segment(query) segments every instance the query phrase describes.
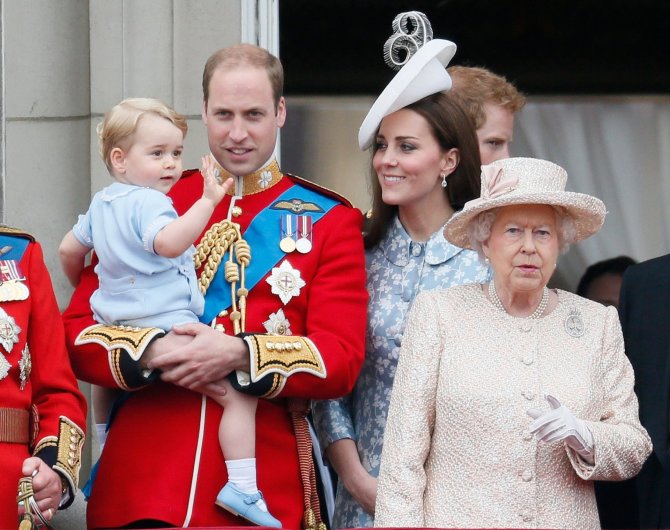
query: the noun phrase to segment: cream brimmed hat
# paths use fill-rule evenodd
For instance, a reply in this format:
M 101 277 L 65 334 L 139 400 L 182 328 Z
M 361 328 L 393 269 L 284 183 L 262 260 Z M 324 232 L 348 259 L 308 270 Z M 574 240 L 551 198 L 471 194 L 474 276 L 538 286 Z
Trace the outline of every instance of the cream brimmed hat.
M 390 66 L 401 68 L 375 101 L 360 127 L 358 138 L 360 148 L 365 151 L 372 143 L 377 130 L 384 117 L 406 106 L 432 94 L 450 89 L 452 85 L 451 79 L 445 68 L 456 52 L 456 45 L 450 41 L 439 39 L 432 40 L 432 29 L 426 16 L 422 12 L 412 11 L 397 15 L 393 22 L 394 34 L 387 41 L 384 47 L 385 60 Z M 408 32 L 408 22 L 413 22 L 414 29 Z M 403 51 L 405 54 L 404 59 L 400 60 Z
M 577 228 L 576 241 L 583 240 L 598 231 L 603 224 L 606 213 L 606 207 L 600 199 L 586 194 L 565 191 L 567 172 L 561 167 L 551 162 L 539 159 L 527 158 L 509 158 L 496 161 L 488 165 L 482 166 L 480 197 L 466 203 L 463 209 L 452 217 L 445 226 L 444 235 L 449 242 L 463 248 L 472 248 L 468 226 L 477 215 L 490 209 L 512 205 L 527 204 L 542 204 L 563 207 L 573 219 Z

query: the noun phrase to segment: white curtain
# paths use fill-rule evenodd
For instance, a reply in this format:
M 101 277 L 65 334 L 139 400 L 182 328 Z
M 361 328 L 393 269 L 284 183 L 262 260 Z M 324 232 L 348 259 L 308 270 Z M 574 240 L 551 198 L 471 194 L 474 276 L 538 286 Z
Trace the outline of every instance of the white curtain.
M 593 237 L 575 245 L 560 260 L 553 285 L 573 290 L 584 269 L 593 262 L 623 254 L 638 260 L 644 260 L 670 252 L 670 96 L 590 97 L 532 97 L 516 119 L 512 155 L 536 157 L 556 162 L 568 171 L 568 190 L 596 195 L 605 202 L 608 212 L 603 229 Z

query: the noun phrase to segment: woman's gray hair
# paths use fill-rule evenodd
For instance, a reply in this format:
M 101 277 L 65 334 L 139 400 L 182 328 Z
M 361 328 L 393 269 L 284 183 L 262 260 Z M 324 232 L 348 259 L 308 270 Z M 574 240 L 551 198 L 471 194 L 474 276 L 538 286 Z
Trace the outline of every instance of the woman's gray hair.
M 491 234 L 491 230 L 496 218 L 499 208 L 494 208 L 483 212 L 471 220 L 468 227 L 471 248 L 477 251 L 480 261 L 484 262 L 486 258 L 483 252 L 482 246 L 489 238 Z M 565 208 L 557 206 L 550 205 L 556 214 L 559 248 L 559 253 L 563 254 L 568 251 L 570 244 L 576 240 L 577 232 L 577 228 L 574 219 Z

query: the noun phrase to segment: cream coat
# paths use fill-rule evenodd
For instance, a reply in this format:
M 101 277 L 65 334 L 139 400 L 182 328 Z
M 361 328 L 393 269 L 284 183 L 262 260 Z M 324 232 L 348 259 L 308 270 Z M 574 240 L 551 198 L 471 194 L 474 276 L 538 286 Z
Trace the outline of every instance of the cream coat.
M 651 450 L 651 441 L 638 419 L 638 401 L 633 391 L 634 373 L 624 353 L 623 339 L 616 311 L 563 291 L 557 291 L 559 303 L 552 313 L 538 320 L 515 318 L 495 308 L 484 295 L 480 285 L 476 284 L 419 294 L 409 317 L 392 394 L 381 467 L 375 526 L 432 527 L 599 528 L 592 480 L 620 480 L 636 475 Z M 550 410 L 544 396 L 549 393 L 559 398 L 577 417 L 585 420 L 594 437 L 595 463 L 590 466 L 562 442 L 540 443 L 528 432 L 530 407 Z

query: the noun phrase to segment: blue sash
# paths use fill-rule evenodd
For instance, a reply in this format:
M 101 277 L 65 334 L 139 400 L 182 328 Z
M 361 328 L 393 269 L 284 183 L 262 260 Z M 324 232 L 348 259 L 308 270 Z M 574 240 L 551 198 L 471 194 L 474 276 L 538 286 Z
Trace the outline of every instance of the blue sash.
M 287 255 L 279 248 L 279 242 L 281 238 L 280 225 L 282 215 L 295 212 L 284 209 L 273 209 L 268 205 L 255 216 L 243 235 L 251 250 L 251 261 L 245 272 L 245 278 L 246 288 L 250 291 L 278 263 Z M 203 314 L 200 318 L 201 322 L 209 323 L 217 316 L 219 312 L 230 307 L 231 303 L 231 294 L 230 285 L 224 278 L 224 264 L 230 254 L 226 252 L 205 296 L 205 308 Z M 340 202 L 310 189 L 295 184 L 277 198 L 273 203 L 295 199 L 299 199 L 304 202 L 317 204 L 322 210 L 317 212 L 313 211 L 306 212 L 312 217 L 313 225 Z
M 12 247 L 9 251 L 4 254 L 0 255 L 0 259 L 20 261 L 24 254 L 27 247 L 30 242 L 30 240 L 19 235 L 0 234 L 0 249 L 6 247 Z

